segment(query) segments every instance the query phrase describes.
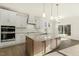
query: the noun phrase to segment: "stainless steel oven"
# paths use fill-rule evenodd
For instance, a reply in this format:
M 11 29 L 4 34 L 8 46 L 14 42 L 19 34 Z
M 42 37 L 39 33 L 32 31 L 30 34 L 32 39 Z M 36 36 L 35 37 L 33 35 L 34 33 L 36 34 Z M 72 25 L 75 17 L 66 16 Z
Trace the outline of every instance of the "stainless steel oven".
M 15 26 L 2 25 L 1 26 L 1 42 L 4 42 L 11 41 L 15 40 Z

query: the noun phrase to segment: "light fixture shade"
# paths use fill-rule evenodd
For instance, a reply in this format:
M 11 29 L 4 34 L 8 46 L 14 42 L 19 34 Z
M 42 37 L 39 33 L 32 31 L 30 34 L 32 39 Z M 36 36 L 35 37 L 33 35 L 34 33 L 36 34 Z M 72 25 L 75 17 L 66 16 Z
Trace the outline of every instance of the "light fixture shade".
M 55 22 L 60 22 L 60 19 L 59 21 L 58 17 L 53 18 L 57 21 Z
M 61 16 L 55 17 L 56 21 L 59 22 L 60 22 L 61 18 L 62 19 L 64 18 Z
M 55 18 L 52 16 L 49 18 L 52 20 Z
M 51 11 L 50 15 L 51 13 L 50 20 L 51 20 L 55 19 L 54 18 L 52 14 L 52 2 L 51 4 L 51 10 L 49 11 Z
M 63 17 L 62 16 L 58 16 L 58 19 L 62 19 Z
M 44 17 L 45 19 L 46 16 L 45 12 L 44 14 L 43 12 L 42 17 Z
M 58 22 L 60 22 L 60 20 L 58 19 L 55 20 Z

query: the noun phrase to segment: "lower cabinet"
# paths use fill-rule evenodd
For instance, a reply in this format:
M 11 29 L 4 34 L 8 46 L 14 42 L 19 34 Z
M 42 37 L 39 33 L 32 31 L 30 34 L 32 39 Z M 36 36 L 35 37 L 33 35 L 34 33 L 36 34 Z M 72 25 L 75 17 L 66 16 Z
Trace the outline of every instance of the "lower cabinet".
M 42 55 L 44 54 L 44 43 L 39 41 L 35 42 L 37 41 L 34 41 L 34 47 L 33 45 L 34 52 L 33 50 L 34 54 L 35 55 L 39 55 L 37 56 Z
M 45 49 L 46 49 L 45 53 L 47 53 L 51 51 L 52 50 L 51 47 L 51 40 L 46 40 L 46 45 Z
M 52 50 L 56 48 L 56 45 L 59 43 L 56 43 L 56 39 L 51 39 L 50 42 L 50 47 L 51 45 L 50 49 Z
M 26 37 L 26 54 L 31 56 L 34 55 L 43 55 L 44 53 L 44 47 L 43 43 L 39 41 L 35 41 L 28 37 Z
M 25 56 L 26 55 L 25 50 L 26 52 L 25 45 L 26 47 L 26 43 L 21 43 L 23 44 L 16 44 L 18 45 L 11 46 L 4 48 L 0 48 L 0 56 Z
M 58 40 L 61 41 L 58 39 L 52 39 L 44 41 L 35 41 L 28 37 L 26 37 L 26 54 L 29 56 L 35 56 L 33 55 L 37 56 L 41 56 L 51 51 L 57 47 L 57 42 Z

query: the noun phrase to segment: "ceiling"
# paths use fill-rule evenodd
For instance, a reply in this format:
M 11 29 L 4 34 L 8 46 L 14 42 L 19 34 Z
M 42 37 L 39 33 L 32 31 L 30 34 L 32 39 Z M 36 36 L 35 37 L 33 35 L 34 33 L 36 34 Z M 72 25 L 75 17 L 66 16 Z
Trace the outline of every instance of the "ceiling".
M 43 4 L 41 3 L 0 3 L 0 6 L 4 6 L 14 10 L 17 11 L 28 14 L 35 16 L 40 16 L 41 18 L 43 11 Z M 68 4 L 59 4 L 59 8 L 58 6 L 59 10 L 58 8 L 59 12 L 59 16 L 67 17 L 68 16 L 79 16 L 79 4 L 75 3 L 76 4 L 72 3 L 70 4 L 66 3 Z M 49 20 L 51 13 L 51 4 L 47 3 L 45 4 L 45 8 L 46 18 L 48 18 Z M 58 16 L 57 15 L 57 8 L 55 3 L 53 4 L 52 5 L 52 12 L 54 17 Z

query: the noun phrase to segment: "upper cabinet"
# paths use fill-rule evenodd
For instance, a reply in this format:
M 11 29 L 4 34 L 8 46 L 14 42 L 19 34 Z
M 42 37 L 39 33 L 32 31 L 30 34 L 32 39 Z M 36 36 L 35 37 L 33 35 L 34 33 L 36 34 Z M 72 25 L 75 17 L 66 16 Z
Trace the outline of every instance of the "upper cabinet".
M 0 10 L 0 21 L 1 23 L 0 24 L 2 25 L 5 24 L 3 25 L 9 24 L 9 11 L 1 9 Z
M 27 21 L 27 15 L 22 14 L 18 13 L 16 15 L 16 26 L 19 27 L 26 27 Z
M 27 22 L 27 15 L 22 14 L 17 12 L 10 11 L 2 9 L 0 9 L 0 21 L 1 23 L 0 24 L 3 25 L 13 25 L 17 27 L 25 27 Z
M 9 15 L 9 21 L 10 25 L 12 25 L 16 26 L 16 22 L 17 18 L 16 16 L 16 12 L 11 12 L 10 10 Z

